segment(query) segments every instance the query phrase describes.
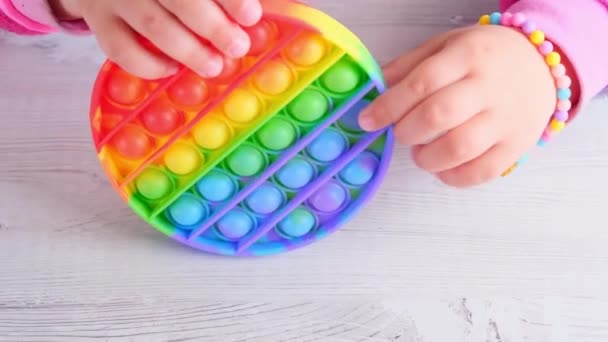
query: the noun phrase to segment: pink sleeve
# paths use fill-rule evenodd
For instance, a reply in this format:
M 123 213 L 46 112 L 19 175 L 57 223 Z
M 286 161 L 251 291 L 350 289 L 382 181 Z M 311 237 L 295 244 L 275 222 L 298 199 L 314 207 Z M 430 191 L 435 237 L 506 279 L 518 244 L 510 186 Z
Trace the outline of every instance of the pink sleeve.
M 52 33 L 62 31 L 77 34 L 88 33 L 88 28 L 85 23 L 81 20 L 70 22 L 60 21 L 55 18 L 49 5 L 47 0 L 0 0 L 0 29 L 4 29 L 19 34 L 31 35 Z
M 574 69 L 574 74 L 578 79 L 581 87 L 580 101 L 579 106 L 584 104 L 597 95 L 608 85 L 608 68 L 606 64 L 608 60 L 608 41 L 605 37 L 608 33 L 608 0 L 500 0 L 501 11 L 521 12 L 534 21 L 561 50 L 569 59 Z

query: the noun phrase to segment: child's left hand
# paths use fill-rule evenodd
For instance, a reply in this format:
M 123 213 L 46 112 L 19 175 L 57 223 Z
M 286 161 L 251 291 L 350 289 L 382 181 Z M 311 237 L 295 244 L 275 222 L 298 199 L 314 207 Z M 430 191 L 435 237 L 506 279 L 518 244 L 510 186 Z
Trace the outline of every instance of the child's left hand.
M 408 146 L 413 146 L 413 158 L 418 166 L 434 174 L 444 183 L 458 187 L 478 185 L 498 177 L 523 155 L 538 141 L 556 107 L 556 89 L 551 73 L 542 56 L 524 36 L 513 29 L 497 26 L 474 26 L 439 35 L 415 50 L 400 57 L 386 67 L 385 74 L 389 90 L 382 95 L 361 114 L 360 125 L 367 130 L 376 130 L 393 124 L 397 141 Z

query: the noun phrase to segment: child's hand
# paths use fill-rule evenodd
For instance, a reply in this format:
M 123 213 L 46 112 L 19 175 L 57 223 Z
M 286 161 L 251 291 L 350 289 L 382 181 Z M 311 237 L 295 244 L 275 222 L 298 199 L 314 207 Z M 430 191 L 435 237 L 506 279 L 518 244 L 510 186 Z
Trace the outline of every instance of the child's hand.
M 131 73 L 146 78 L 158 78 L 170 75 L 177 70 L 176 60 L 205 77 L 213 77 L 219 75 L 223 66 L 222 54 L 228 57 L 235 58 L 241 57 L 247 53 L 250 47 L 249 37 L 240 26 L 250 26 L 258 22 L 263 11 L 258 0 L 50 0 L 51 4 L 59 15 L 84 19 L 95 34 L 101 47 L 110 59 Z M 162 56 L 144 48 L 137 38 L 137 34 L 143 36 L 167 56 Z M 201 37 L 208 41 L 211 45 L 202 43 Z
M 532 147 L 540 137 L 556 107 L 556 88 L 548 67 L 545 63 L 542 56 L 525 37 L 513 29 L 497 26 L 476 26 L 441 34 L 412 52 L 404 55 L 392 62 L 385 70 L 389 90 L 370 105 L 360 118 L 360 125 L 366 130 L 375 130 L 394 124 L 396 137 L 400 143 L 413 147 L 413 157 L 418 166 L 438 176 L 444 183 L 459 187 L 477 185 L 498 177 Z

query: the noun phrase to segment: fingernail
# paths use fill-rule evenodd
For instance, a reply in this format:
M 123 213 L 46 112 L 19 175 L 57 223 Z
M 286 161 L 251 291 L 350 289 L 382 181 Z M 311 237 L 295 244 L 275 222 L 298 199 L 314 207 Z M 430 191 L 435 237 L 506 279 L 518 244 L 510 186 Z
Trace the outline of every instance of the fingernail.
M 161 69 L 158 69 L 156 74 L 152 74 L 148 76 L 140 75 L 138 76 L 145 79 L 156 80 L 160 80 L 162 79 L 171 77 L 175 75 L 180 69 L 180 65 L 171 62 L 167 62 Z
M 242 10 L 242 24 L 246 26 L 250 26 L 256 24 L 261 18 L 262 14 L 262 10 L 260 5 L 255 1 L 247 1 Z
M 370 131 L 374 129 L 375 122 L 375 118 L 367 111 L 363 111 L 360 116 L 359 119 L 359 125 L 363 130 Z
M 167 76 L 171 76 L 175 74 L 179 71 L 180 66 L 176 64 L 172 64 L 166 67 L 168 68 L 166 70 Z
M 201 76 L 208 78 L 212 78 L 218 76 L 221 72 L 223 68 L 223 63 L 221 59 L 219 58 L 212 58 L 207 61 L 207 62 L 204 69 L 201 72 Z
M 228 54 L 231 56 L 229 57 L 238 58 L 242 57 L 248 52 L 249 48 L 249 44 L 250 46 L 248 39 L 245 37 L 238 37 L 233 40 L 229 48 L 228 49 Z

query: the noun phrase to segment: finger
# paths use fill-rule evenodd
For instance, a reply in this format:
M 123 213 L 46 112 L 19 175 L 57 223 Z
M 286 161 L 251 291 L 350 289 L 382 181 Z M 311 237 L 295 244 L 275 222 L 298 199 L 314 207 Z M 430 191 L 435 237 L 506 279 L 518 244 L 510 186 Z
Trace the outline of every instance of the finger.
M 388 86 L 391 87 L 407 76 L 420 62 L 439 51 L 443 46 L 446 40 L 452 33 L 452 32 L 445 34 L 436 36 L 417 47 L 410 52 L 402 55 L 393 60 L 384 66 L 383 69 L 385 80 Z
M 96 35 L 100 47 L 108 57 L 111 60 L 126 71 L 136 76 L 146 79 L 156 79 L 166 77 L 177 72 L 178 66 L 175 62 L 166 57 L 153 53 L 137 42 L 138 36 L 121 18 L 110 16 L 94 16 L 87 20 L 87 24 Z
M 481 156 L 473 160 L 455 168 L 441 172 L 437 176 L 442 182 L 448 185 L 461 188 L 475 186 L 483 184 L 500 177 L 502 173 L 510 167 L 520 157 L 522 152 L 514 145 L 510 145 L 505 143 L 501 143 L 494 146 Z
M 426 59 L 421 63 L 401 81 L 380 96 L 367 108 L 360 115 L 360 126 L 367 131 L 374 131 L 395 123 L 410 111 L 419 103 L 442 88 L 448 85 L 460 80 L 466 76 L 469 70 L 468 64 L 463 63 L 459 49 L 452 47 L 444 48 L 436 54 Z
M 436 173 L 451 169 L 468 162 L 483 154 L 500 140 L 500 127 L 496 125 L 495 118 L 486 111 L 477 115 L 462 125 L 448 132 L 431 143 L 427 145 L 421 146 L 414 148 L 413 155 L 414 160 L 419 167 L 432 173 Z
M 217 3 L 213 1 L 171 0 L 160 0 L 161 4 L 172 13 L 187 27 L 195 33 L 207 40 L 220 51 L 229 57 L 235 58 L 239 58 L 243 56 L 248 52 L 251 43 L 248 35 L 235 23 L 231 21 Z
M 231 16 L 231 18 L 241 25 L 246 26 L 253 26 L 261 19 L 262 15 L 262 7 L 259 0 L 216 0 L 219 5 Z
M 398 122 L 395 128 L 395 135 L 400 143 L 408 146 L 424 144 L 431 141 L 443 133 L 453 129 L 467 121 L 477 114 L 485 110 L 485 104 L 479 91 L 481 86 L 476 80 L 469 78 L 465 78 L 464 80 L 451 84 L 432 95 L 418 105 Z
M 146 38 L 159 49 L 175 60 L 185 65 L 202 76 L 207 78 L 217 76 L 222 70 L 222 57 L 207 47 L 191 32 L 170 13 L 154 0 L 141 0 L 139 1 L 121 1 L 121 6 L 117 7 L 118 13 L 132 28 Z M 141 5 L 145 2 L 145 6 Z
M 422 61 L 435 53 L 440 49 L 441 45 L 437 42 L 433 44 L 429 42 L 393 60 L 383 67 L 383 70 L 385 81 L 388 87 L 392 87 L 405 77 L 409 73 Z

